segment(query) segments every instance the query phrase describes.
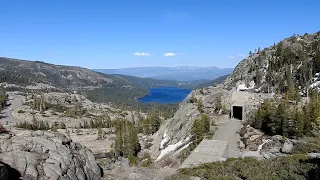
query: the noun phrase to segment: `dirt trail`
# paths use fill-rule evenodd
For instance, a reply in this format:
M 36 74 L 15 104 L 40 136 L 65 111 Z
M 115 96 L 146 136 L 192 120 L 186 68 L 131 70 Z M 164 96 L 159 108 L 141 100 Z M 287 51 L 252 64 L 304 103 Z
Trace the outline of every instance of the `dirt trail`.
M 6 116 L 4 117 L 6 118 L 0 119 L 0 122 L 4 123 L 7 122 L 12 123 L 17 121 L 15 117 L 12 114 L 13 111 L 17 109 L 23 105 L 23 100 L 24 96 L 11 93 L 7 93 L 9 94 L 9 97 L 8 104 L 11 103 L 11 105 L 7 107 L 2 111 L 2 115 Z
M 241 126 L 241 122 L 240 120 L 233 119 L 229 120 L 224 124 L 220 125 L 216 133 L 214 134 L 213 139 L 216 140 L 227 141 L 229 142 L 228 151 L 228 157 L 237 157 L 241 155 L 241 153 L 239 149 L 238 148 L 238 142 L 240 138 L 239 134 L 237 132 L 240 130 Z

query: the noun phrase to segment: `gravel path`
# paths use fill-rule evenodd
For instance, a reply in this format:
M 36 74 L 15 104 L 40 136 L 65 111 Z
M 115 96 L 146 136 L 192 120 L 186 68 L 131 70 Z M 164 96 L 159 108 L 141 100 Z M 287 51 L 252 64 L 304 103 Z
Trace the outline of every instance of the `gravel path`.
M 213 139 L 216 140 L 227 141 L 229 142 L 228 151 L 228 157 L 239 157 L 241 154 L 240 150 L 238 148 L 238 142 L 240 138 L 239 134 L 237 133 L 239 129 L 240 131 L 241 125 L 241 121 L 239 120 L 231 119 L 224 124 L 220 126 L 219 127 L 216 133 L 214 134 Z
M 16 118 L 12 115 L 12 112 L 17 109 L 23 105 L 23 102 L 24 96 L 14 94 L 10 93 L 8 103 L 11 103 L 11 105 L 7 107 L 2 111 L 2 115 L 6 116 L 4 117 L 6 118 L 0 119 L 0 122 L 4 123 L 7 122 L 11 123 L 16 122 Z

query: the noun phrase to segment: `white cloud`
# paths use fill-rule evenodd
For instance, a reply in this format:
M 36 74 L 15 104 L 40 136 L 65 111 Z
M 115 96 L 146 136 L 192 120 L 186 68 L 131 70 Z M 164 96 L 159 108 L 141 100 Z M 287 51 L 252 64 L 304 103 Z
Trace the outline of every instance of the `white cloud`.
M 239 54 L 236 56 L 244 58 L 247 56 L 244 54 Z
M 150 56 L 150 54 L 149 53 L 141 52 L 136 52 L 132 54 L 135 56 Z
M 177 55 L 174 53 L 165 53 L 164 56 L 168 57 L 172 57 Z
M 244 54 L 236 54 L 238 55 L 233 55 L 228 57 L 228 59 L 242 58 L 245 58 L 247 56 Z

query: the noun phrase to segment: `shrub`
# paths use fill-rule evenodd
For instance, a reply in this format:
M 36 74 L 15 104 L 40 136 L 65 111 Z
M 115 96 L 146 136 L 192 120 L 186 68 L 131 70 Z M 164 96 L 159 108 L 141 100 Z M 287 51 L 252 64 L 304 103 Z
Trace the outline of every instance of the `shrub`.
M 145 150 L 146 149 L 150 149 L 148 148 L 152 147 L 153 144 L 149 142 L 146 142 L 144 145 Z
M 318 162 L 313 161 L 308 159 L 308 157 L 303 155 L 292 155 L 294 156 L 281 157 L 264 160 L 257 160 L 253 158 L 238 158 L 240 159 L 233 158 L 226 160 L 228 161 L 222 162 L 206 163 L 194 168 L 187 168 L 179 170 L 178 174 L 172 177 L 171 179 L 188 179 L 192 176 L 196 176 L 202 179 L 261 179 L 265 178 L 270 179 L 317 179 L 319 170 Z
M 208 116 L 204 114 L 202 114 L 200 119 L 195 120 L 195 121 L 191 130 L 192 137 L 192 141 L 197 145 L 210 133 L 210 121 Z
M 57 115 L 56 111 L 51 111 L 51 115 Z
M 18 113 L 25 113 L 25 111 L 23 110 L 18 110 Z
M 150 167 L 152 164 L 153 163 L 150 157 L 147 157 L 147 158 L 143 160 L 141 166 L 144 167 Z
M 134 166 L 138 165 L 137 157 L 131 155 L 130 154 L 128 158 L 130 166 Z
M 51 126 L 51 131 L 56 132 L 57 132 L 58 126 L 59 124 L 56 122 L 54 122 Z
M 189 98 L 188 102 L 191 103 L 196 103 L 197 101 L 197 100 L 193 95 Z
M 295 145 L 293 149 L 293 153 L 320 153 L 320 139 L 316 138 L 307 138 L 302 141 L 299 141 L 298 144 Z
M 200 92 L 200 94 L 204 95 L 204 91 L 202 87 L 199 92 Z
M 2 124 L 0 122 L 0 134 L 4 133 L 8 133 L 8 132 Z
M 200 113 L 204 113 L 204 106 L 202 100 L 199 100 L 197 106 L 197 108 Z

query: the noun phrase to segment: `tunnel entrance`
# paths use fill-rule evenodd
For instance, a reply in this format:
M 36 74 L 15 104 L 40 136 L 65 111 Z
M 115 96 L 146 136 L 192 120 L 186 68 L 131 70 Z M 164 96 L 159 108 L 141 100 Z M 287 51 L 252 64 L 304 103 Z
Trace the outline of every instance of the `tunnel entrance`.
M 243 120 L 243 106 L 233 106 L 232 109 L 232 114 L 233 118 L 241 120 Z

